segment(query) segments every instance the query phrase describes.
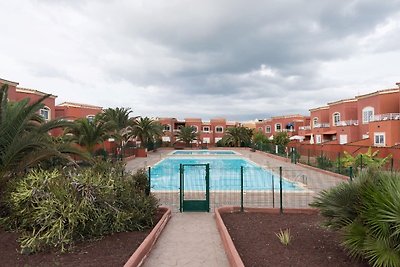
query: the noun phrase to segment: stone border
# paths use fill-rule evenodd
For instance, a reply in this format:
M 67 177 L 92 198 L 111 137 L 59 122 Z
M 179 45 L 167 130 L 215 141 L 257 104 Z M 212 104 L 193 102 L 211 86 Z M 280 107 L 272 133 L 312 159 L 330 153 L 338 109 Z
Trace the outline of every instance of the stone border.
M 124 267 L 132 267 L 141 266 L 146 258 L 150 252 L 153 246 L 157 240 L 171 217 L 171 209 L 168 207 L 160 207 L 158 210 L 165 211 L 164 215 L 150 233 L 144 240 L 141 244 L 131 256 L 128 261 L 124 265 Z
M 235 267 L 244 267 L 244 264 L 240 256 L 224 223 L 221 216 L 221 213 L 227 213 L 240 212 L 240 207 L 235 207 L 232 206 L 228 207 L 223 207 L 215 209 L 215 216 L 217 227 L 219 231 L 224 248 L 230 264 L 230 266 Z M 245 208 L 244 212 L 257 212 L 275 214 L 279 214 L 280 210 L 279 208 Z M 284 213 L 295 214 L 295 213 L 310 214 L 314 214 L 318 213 L 318 209 L 312 209 L 306 208 L 308 209 L 284 209 Z

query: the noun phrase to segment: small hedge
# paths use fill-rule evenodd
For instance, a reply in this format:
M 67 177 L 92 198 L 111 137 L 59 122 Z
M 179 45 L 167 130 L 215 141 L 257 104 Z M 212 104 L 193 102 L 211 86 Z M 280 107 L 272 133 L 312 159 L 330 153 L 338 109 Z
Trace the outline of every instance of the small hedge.
M 114 232 L 142 230 L 153 226 L 155 216 L 157 208 L 157 201 L 153 196 L 148 194 L 147 182 L 148 178 L 145 171 L 141 170 L 134 175 L 124 172 L 124 166 L 118 163 L 114 164 L 103 162 L 92 167 L 83 169 L 55 170 L 51 171 L 39 170 L 32 171 L 25 177 L 16 183 L 12 191 L 6 198 L 9 215 L 1 220 L 4 226 L 21 232 L 20 242 L 23 253 L 31 253 L 55 247 L 65 251 L 75 242 L 102 236 Z

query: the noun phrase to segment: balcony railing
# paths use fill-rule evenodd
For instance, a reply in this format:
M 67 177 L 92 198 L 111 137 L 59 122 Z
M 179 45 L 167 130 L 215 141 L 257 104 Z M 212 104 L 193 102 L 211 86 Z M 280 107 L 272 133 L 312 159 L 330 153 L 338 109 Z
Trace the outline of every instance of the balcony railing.
M 377 121 L 394 120 L 400 120 L 400 113 L 388 113 L 386 114 L 382 114 L 374 115 L 371 119 L 371 121 Z
M 348 120 L 344 121 L 340 121 L 334 126 L 354 126 L 352 125 L 357 126 L 358 124 L 358 120 Z
M 311 130 L 311 126 L 301 126 L 300 125 L 299 130 Z
M 330 126 L 330 124 L 328 123 L 315 123 L 314 126 L 314 128 L 329 128 Z

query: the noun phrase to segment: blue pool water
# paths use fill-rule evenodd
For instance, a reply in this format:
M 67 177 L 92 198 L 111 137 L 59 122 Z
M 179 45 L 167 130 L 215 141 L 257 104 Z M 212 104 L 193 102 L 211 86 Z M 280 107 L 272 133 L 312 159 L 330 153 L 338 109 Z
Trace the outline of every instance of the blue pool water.
M 237 154 L 233 151 L 229 150 L 183 150 L 181 151 L 177 150 L 172 153 L 172 155 L 232 155 Z
M 241 181 L 240 180 L 241 166 L 243 166 L 243 178 L 244 190 L 260 191 L 267 190 L 279 190 L 279 175 L 262 168 L 256 164 L 241 158 L 168 158 L 161 161 L 151 168 L 151 187 L 153 191 L 170 191 L 179 190 L 180 178 L 180 164 L 210 164 L 210 191 L 231 191 L 240 190 Z M 184 186 L 186 191 L 205 191 L 205 176 L 206 174 L 205 167 L 193 166 L 184 166 Z M 283 190 L 291 190 L 295 191 L 303 189 L 288 181 L 283 178 Z

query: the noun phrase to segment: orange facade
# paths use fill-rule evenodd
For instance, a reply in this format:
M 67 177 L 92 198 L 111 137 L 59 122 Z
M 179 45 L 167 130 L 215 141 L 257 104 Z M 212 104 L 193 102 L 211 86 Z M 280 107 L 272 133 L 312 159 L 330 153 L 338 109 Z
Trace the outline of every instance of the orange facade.
M 56 118 L 64 118 L 68 120 L 75 120 L 81 118 L 92 118 L 98 114 L 102 112 L 102 107 L 94 106 L 85 104 L 81 104 L 68 102 L 63 102 L 65 103 L 60 104 L 55 107 Z
M 277 116 L 256 122 L 256 130 L 265 134 L 268 138 L 273 139 L 273 136 L 281 132 L 287 132 L 289 136 L 293 136 L 298 135 L 301 128 L 310 123 L 310 117 L 297 114 L 294 115 Z
M 300 129 L 299 134 L 305 137 L 306 142 L 317 144 L 327 143 L 332 144 L 346 144 L 350 143 L 367 145 L 372 146 L 394 146 L 400 143 L 400 133 L 399 129 L 400 115 L 400 88 L 382 90 L 348 99 L 338 101 L 330 103 L 326 106 L 314 109 L 310 109 L 310 124 Z
M 192 126 L 198 134 L 198 139 L 193 144 L 194 146 L 205 145 L 215 145 L 224 135 L 227 128 L 237 126 L 239 125 L 239 123 L 226 121 L 226 119 L 220 118 L 215 118 L 208 121 L 203 121 L 199 118 L 187 118 L 183 120 L 179 120 L 175 118 L 159 118 L 158 120 L 164 127 L 164 136 L 162 137 L 162 141 L 167 144 L 172 144 L 172 145 L 178 141 L 177 138 L 178 133 L 181 127 L 188 126 Z
M 4 84 L 8 84 L 8 97 L 10 101 L 20 101 L 24 99 L 28 99 L 30 104 L 40 99 L 47 94 L 38 90 L 18 87 L 18 83 L 0 79 L 0 87 Z M 43 101 L 44 107 L 40 111 L 41 115 L 47 120 L 51 120 L 55 118 L 55 100 L 58 96 L 50 95 Z

